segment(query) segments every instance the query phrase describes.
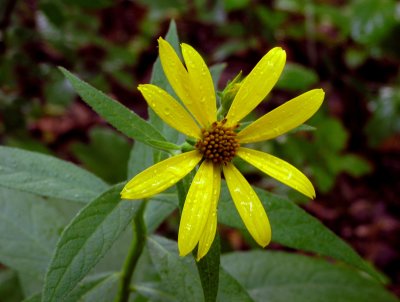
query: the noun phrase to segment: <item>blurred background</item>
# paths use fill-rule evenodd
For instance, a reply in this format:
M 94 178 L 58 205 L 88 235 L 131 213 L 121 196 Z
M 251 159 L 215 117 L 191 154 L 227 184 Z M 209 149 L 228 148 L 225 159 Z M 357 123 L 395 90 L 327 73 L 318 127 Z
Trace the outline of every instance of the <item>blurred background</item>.
M 277 85 L 266 101 L 256 109 L 261 114 L 310 89 L 321 87 L 327 92 L 323 108 L 307 124 L 317 127 L 317 131 L 299 132 L 263 144 L 260 148 L 288 161 L 310 176 L 318 192 L 316 200 L 310 202 L 298 194 L 259 174 L 246 165 L 243 169 L 253 184 L 290 198 L 302 206 L 355 248 L 362 256 L 388 275 L 392 283 L 389 288 L 400 297 L 400 98 L 400 4 L 393 0 L 259 0 L 130 0 L 19 0 L 0 0 L 0 144 L 50 154 L 77 163 L 111 183 L 124 181 L 127 175 L 126 166 L 132 142 L 116 132 L 79 99 L 56 67 L 63 66 L 146 118 L 147 106 L 136 88 L 138 84 L 149 82 L 152 67 L 158 52 L 156 39 L 166 34 L 171 19 L 175 19 L 181 41 L 192 45 L 202 54 L 208 65 L 227 63 L 219 82 L 220 91 L 241 70 L 246 74 L 271 47 L 280 46 L 286 50 L 288 63 Z M 233 230 L 222 229 L 226 249 L 245 249 L 249 245 Z M 163 225 L 160 232 L 176 231 L 176 220 Z

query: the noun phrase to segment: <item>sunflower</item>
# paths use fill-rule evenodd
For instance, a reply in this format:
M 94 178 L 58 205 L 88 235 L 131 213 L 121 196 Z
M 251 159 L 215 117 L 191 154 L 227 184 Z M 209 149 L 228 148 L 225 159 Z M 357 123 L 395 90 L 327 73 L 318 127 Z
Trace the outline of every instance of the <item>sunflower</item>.
M 311 198 L 315 198 L 315 191 L 312 184 L 304 174 L 288 163 L 269 154 L 244 147 L 243 145 L 275 138 L 302 124 L 314 114 L 322 104 L 324 93 L 322 89 L 311 90 L 287 102 L 253 122 L 243 129 L 239 131 L 239 123 L 246 116 L 265 98 L 277 81 L 283 69 L 286 58 L 286 52 L 277 46 L 267 53 L 241 83 L 226 115 L 218 121 L 216 96 L 210 72 L 203 59 L 194 48 L 186 44 L 181 45 L 185 66 L 169 43 L 163 39 L 158 38 L 159 54 L 164 73 L 181 103 L 164 90 L 152 84 L 139 85 L 139 89 L 148 104 L 161 119 L 170 126 L 195 141 L 193 150 L 173 156 L 154 165 L 137 175 L 126 184 L 121 193 L 123 199 L 141 199 L 150 197 L 163 191 L 175 184 L 199 165 L 187 194 L 181 217 L 178 236 L 178 246 L 180 255 L 185 256 L 198 245 L 197 261 L 205 256 L 209 250 L 214 239 L 217 227 L 217 209 L 221 184 L 221 174 L 223 174 L 233 201 L 239 214 L 250 234 L 260 246 L 265 247 L 271 241 L 271 227 L 265 210 L 254 190 L 232 162 L 235 157 L 239 157 L 270 176 Z

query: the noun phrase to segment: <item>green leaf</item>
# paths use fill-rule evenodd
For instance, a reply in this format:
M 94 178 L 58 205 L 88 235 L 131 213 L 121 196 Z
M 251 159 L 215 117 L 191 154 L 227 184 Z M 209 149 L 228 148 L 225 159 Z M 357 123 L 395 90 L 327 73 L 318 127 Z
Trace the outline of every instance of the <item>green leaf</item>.
M 179 257 L 176 243 L 161 237 L 155 236 L 153 235 L 148 238 L 147 245 L 153 263 L 160 276 L 161 280 L 169 294 L 174 296 L 176 301 L 203 301 L 203 294 L 201 289 L 201 285 L 199 277 L 197 273 L 193 257 Z
M 73 302 L 77 301 L 84 302 L 107 302 L 112 301 L 115 296 L 116 292 L 119 273 L 107 273 L 105 274 L 91 276 L 82 281 L 71 293 L 68 297 L 63 300 L 63 302 Z
M 318 82 L 318 75 L 312 70 L 300 65 L 291 63 L 287 63 L 276 85 L 277 88 L 291 90 L 305 90 L 310 88 L 310 87 Z
M 178 205 L 178 198 L 176 194 L 168 193 L 163 193 L 157 195 L 150 200 L 149 201 L 146 208 L 144 217 L 147 229 L 149 233 L 154 232 L 158 227 L 173 211 L 177 209 Z
M 286 199 L 271 194 L 261 189 L 255 189 L 266 210 L 270 220 L 272 231 L 272 240 L 285 246 L 310 252 L 340 260 L 356 267 L 368 273 L 375 278 L 379 280 L 384 281 L 383 277 L 368 264 L 345 242 L 322 224 L 315 218 L 310 215 L 294 203 Z M 221 192 L 221 196 L 219 204 L 219 221 L 229 226 L 245 230 L 244 225 L 239 216 L 232 202 L 228 191 L 226 185 L 224 185 Z
M 290 135 L 291 134 L 299 132 L 306 132 L 315 131 L 317 128 L 310 125 L 304 124 L 301 125 L 289 131 Z
M 249 4 L 250 1 L 248 0 L 225 0 L 223 1 L 225 10 L 229 12 L 230 11 L 245 9 Z
M 267 296 L 269 302 L 285 302 L 290 301 L 303 302 L 335 302 L 340 301 L 353 302 L 394 302 L 399 301 L 379 284 L 353 270 L 346 267 L 334 265 L 321 259 L 312 258 L 302 255 L 281 252 L 251 251 L 250 252 L 234 253 L 222 256 L 222 262 L 224 269 L 237 279 L 242 286 L 247 289 L 254 301 L 264 302 Z
M 42 12 L 47 18 L 50 22 L 54 24 L 55 26 L 60 27 L 64 24 L 66 20 L 64 12 L 62 11 L 62 7 L 60 3 L 47 1 L 41 1 L 39 5 L 39 7 Z
M 201 291 L 201 286 L 198 274 L 197 275 L 195 262 L 192 257 L 180 257 L 178 253 L 176 242 L 154 235 L 148 238 L 147 244 L 151 259 L 161 278 L 161 282 L 140 283 L 134 286 L 140 293 L 154 301 L 203 301 L 203 295 Z M 219 281 L 217 301 L 223 302 L 227 301 L 238 302 L 249 302 L 253 301 L 250 297 L 245 289 L 227 272 L 223 268 L 219 267 Z
M 313 177 L 316 185 L 317 186 L 319 191 L 323 193 L 325 193 L 331 190 L 335 184 L 336 178 L 334 173 L 325 167 L 324 167 L 317 165 L 313 165 L 312 169 L 313 173 Z
M 134 289 L 138 285 L 144 285 L 146 288 L 148 284 L 151 287 L 154 283 L 158 283 L 157 290 L 161 291 L 163 290 L 159 275 L 157 270 L 153 264 L 152 261 L 149 250 L 145 245 L 142 251 L 142 253 L 136 266 L 135 270 L 133 274 L 132 282 L 131 284 Z
M 124 106 L 120 103 L 112 99 L 103 93 L 87 83 L 83 81 L 65 69 L 60 67 L 61 71 L 68 80 L 69 80 L 76 91 L 87 104 L 109 123 L 117 129 L 129 137 L 150 145 L 149 140 L 165 141 L 165 139 L 155 128 L 140 117 L 135 113 Z
M 23 192 L 0 188 L 0 230 L 4 230 L 0 233 L 0 262 L 18 271 L 20 274 L 29 276 L 29 280 L 43 280 L 44 275 L 60 233 L 62 229 L 72 217 L 78 209 L 79 204 L 73 204 L 45 198 Z
M 246 289 L 242 288 L 244 287 L 221 266 L 219 269 L 219 290 L 217 298 L 217 301 L 222 302 L 228 301 L 231 302 L 252 302 L 254 301 L 249 295 Z
M 343 172 L 344 171 L 355 177 L 359 177 L 366 174 L 371 172 L 372 168 L 370 164 L 359 156 L 352 154 L 346 154 L 340 158 L 340 164 Z
M 316 131 L 314 135 L 317 143 L 321 148 L 330 154 L 333 154 L 334 152 L 338 152 L 344 149 L 348 138 L 348 134 L 346 130 L 339 120 L 332 118 L 325 118 L 318 123 L 318 131 Z
M 41 295 L 42 294 L 38 293 L 36 294 L 35 294 L 23 300 L 23 302 L 41 302 Z
M 21 287 L 25 297 L 31 297 L 38 293 L 42 290 L 44 282 L 43 280 L 44 278 L 45 272 L 44 272 L 39 275 L 37 273 L 28 271 L 24 271 L 20 270 L 22 271 L 17 271 Z
M 90 144 L 76 143 L 72 144 L 71 146 L 73 154 L 83 163 L 85 167 L 108 182 L 114 184 L 125 180 L 127 171 L 126 162 L 128 161 L 131 145 L 127 140 L 118 133 L 111 129 L 98 127 L 91 129 L 89 134 L 90 138 Z
M 0 272 L 0 297 L 2 302 L 17 302 L 21 301 L 23 297 L 21 291 L 17 274 L 14 272 L 10 270 L 1 267 Z
M 127 179 L 129 180 L 153 164 L 153 150 L 148 146 L 144 144 L 139 142 L 135 142 L 131 150 L 128 162 L 127 173 Z
M 138 283 L 134 285 L 134 288 L 140 295 L 149 299 L 149 301 L 156 302 L 173 302 L 177 301 L 174 296 L 167 291 L 160 282 L 148 282 L 146 283 Z
M 98 178 L 90 173 L 72 164 L 53 157 L 36 153 L 13 148 L 0 146 L 0 186 L 32 193 L 48 197 L 58 198 L 71 201 L 80 202 L 87 202 L 108 188 L 108 185 Z
M 180 146 L 177 145 L 173 143 L 169 142 L 154 140 L 149 140 L 149 143 L 153 146 L 160 150 L 169 152 L 172 151 L 176 150 L 180 150 Z
M 254 300 L 250 297 L 248 293 L 239 282 L 235 279 L 221 267 L 219 267 L 219 289 L 217 299 L 216 301 L 221 302 L 253 302 Z M 145 283 L 138 283 L 134 285 L 134 289 L 143 296 L 147 298 L 153 302 L 169 302 L 180 301 L 167 291 L 165 286 L 160 282 L 147 282 Z
M 124 201 L 120 201 L 120 192 L 122 188 L 122 183 L 115 186 L 94 200 L 81 210 L 69 225 L 64 230 L 57 244 L 55 252 L 46 275 L 43 293 L 43 302 L 50 301 L 59 301 L 65 297 L 87 274 L 106 253 L 132 219 L 136 212 L 140 202 Z
M 20 135 L 17 137 L 6 137 L 4 144 L 5 145 L 9 147 L 12 147 L 26 150 L 27 151 L 35 152 L 48 155 L 54 155 L 53 151 L 51 151 L 48 147 L 44 146 L 42 142 L 37 139 L 30 137 L 29 134 L 22 134 L 24 135 Z
M 351 25 L 351 35 L 355 41 L 365 44 L 377 44 L 388 35 L 396 23 L 396 18 L 395 14 L 396 10 L 396 2 L 391 0 L 382 0 L 378 1 L 374 0 L 357 0 L 359 1 L 354 1 L 351 7 L 352 12 Z
M 74 290 L 67 297 L 63 299 L 63 302 L 74 302 L 78 301 L 82 302 L 86 301 L 101 302 L 107 302 L 112 300 L 115 295 L 116 284 L 118 280 L 119 274 L 117 273 L 105 273 L 97 275 L 91 276 L 80 282 Z M 41 292 L 23 301 L 26 302 L 42 302 L 42 297 Z
M 205 302 L 211 302 L 216 301 L 217 296 L 218 292 L 219 280 L 220 254 L 220 239 L 217 234 L 209 251 L 200 261 L 196 262 L 203 290 L 204 298 Z

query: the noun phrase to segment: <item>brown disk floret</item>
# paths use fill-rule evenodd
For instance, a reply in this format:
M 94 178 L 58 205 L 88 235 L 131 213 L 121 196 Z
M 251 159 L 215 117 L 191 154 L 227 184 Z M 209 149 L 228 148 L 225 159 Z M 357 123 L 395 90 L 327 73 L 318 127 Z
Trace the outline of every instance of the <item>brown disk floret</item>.
M 231 161 L 236 154 L 236 152 L 240 145 L 236 138 L 237 134 L 234 130 L 237 127 L 225 127 L 226 120 L 225 119 L 220 122 L 214 122 L 209 129 L 202 129 L 202 133 L 203 137 L 198 141 L 195 146 L 203 155 L 205 159 L 211 160 L 215 163 L 223 163 L 225 164 Z

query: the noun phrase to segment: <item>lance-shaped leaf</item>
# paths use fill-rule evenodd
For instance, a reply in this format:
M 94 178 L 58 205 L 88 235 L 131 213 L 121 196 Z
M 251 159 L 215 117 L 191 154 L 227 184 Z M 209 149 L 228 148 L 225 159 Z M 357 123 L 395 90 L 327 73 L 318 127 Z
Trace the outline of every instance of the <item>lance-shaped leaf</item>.
M 129 137 L 147 144 L 151 146 L 151 141 L 165 141 L 165 138 L 150 124 L 133 112 L 121 104 L 77 77 L 65 69 L 60 66 L 60 70 L 68 80 L 69 80 L 76 91 L 87 104 L 109 123 L 114 127 Z
M 307 213 L 294 203 L 288 200 L 269 193 L 260 189 L 255 189 L 267 213 L 270 220 L 272 232 L 272 241 L 293 248 L 316 253 L 320 255 L 331 257 L 335 259 L 343 261 L 364 271 L 379 280 L 384 281 L 383 276 L 376 271 L 367 263 L 346 243 L 315 218 Z M 224 224 L 244 230 L 246 230 L 232 202 L 225 186 L 222 187 L 219 208 L 219 221 Z
M 251 252 L 233 253 L 225 255 L 221 258 L 222 267 L 229 273 L 247 290 L 254 301 L 259 302 L 284 302 L 288 301 L 305 302 L 335 302 L 339 301 L 354 302 L 394 302 L 399 301 L 385 290 L 383 286 L 367 276 L 343 266 L 339 266 L 328 262 L 323 259 L 313 258 L 302 255 L 281 252 L 259 251 L 249 251 Z
M 106 273 L 104 274 L 94 275 L 87 278 L 81 282 L 79 284 L 62 302 L 73 302 L 77 301 L 88 302 L 107 302 L 112 301 L 116 294 L 117 289 L 117 285 L 119 278 L 119 273 Z
M 179 257 L 179 255 L 176 243 L 165 238 L 157 236 L 149 236 L 147 242 L 147 246 L 149 250 L 151 259 L 162 280 L 171 295 L 172 294 L 179 301 L 203 301 L 203 294 L 201 289 L 201 285 L 194 261 L 193 257 Z
M 0 186 L 16 190 L 32 193 L 43 196 L 79 202 L 87 202 L 91 200 L 107 189 L 108 185 L 96 176 L 70 163 L 51 156 L 9 147 L 0 146 Z
M 114 242 L 132 219 L 138 208 L 141 202 L 123 201 L 120 200 L 120 192 L 122 188 L 121 184 L 115 186 L 94 200 L 81 210 L 68 226 L 64 230 L 58 243 L 52 260 L 49 267 L 46 275 L 42 301 L 60 301 L 74 289 L 78 282 L 82 280 L 111 247 Z
M 115 295 L 117 286 L 117 282 L 119 277 L 119 273 L 106 273 L 104 274 L 99 274 L 91 276 L 80 282 L 72 292 L 63 299 L 63 302 L 77 302 L 75 301 L 84 302 L 107 302 L 113 299 Z M 22 301 L 25 302 L 42 302 L 42 296 L 40 292 Z
M 74 203 L 67 203 L 52 199 L 45 198 L 24 192 L 12 190 L 0 187 L 0 229 L 3 230 L 0 234 L 0 262 L 16 270 L 23 276 L 28 276 L 29 280 L 43 280 L 48 264 L 50 260 L 61 230 L 79 209 L 80 204 Z M 20 283 L 25 287 L 31 287 L 22 282 Z

